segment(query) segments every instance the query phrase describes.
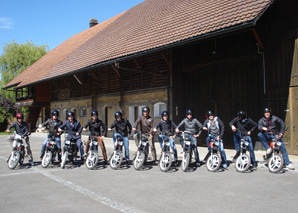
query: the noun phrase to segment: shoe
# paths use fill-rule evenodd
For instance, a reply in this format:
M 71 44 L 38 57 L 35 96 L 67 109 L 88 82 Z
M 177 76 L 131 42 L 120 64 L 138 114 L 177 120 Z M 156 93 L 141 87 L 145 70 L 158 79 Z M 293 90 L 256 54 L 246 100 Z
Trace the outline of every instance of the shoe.
M 106 160 L 104 160 L 104 164 L 107 165 L 108 165 L 108 161 Z
M 271 147 L 270 149 L 269 147 L 266 151 L 266 154 L 269 155 L 272 151 Z
M 286 168 L 290 170 L 295 170 L 295 169 L 291 163 L 287 165 L 286 164 Z
M 33 161 L 31 161 L 30 164 L 32 166 L 34 166 L 35 165 Z
M 176 166 L 177 167 L 179 163 L 178 160 L 175 160 L 174 162 L 174 166 Z
M 196 162 L 196 166 L 199 167 L 200 167 L 200 162 Z
M 225 163 L 221 166 L 225 169 L 227 168 L 227 164 Z
M 253 167 L 255 170 L 258 166 L 258 163 L 254 162 L 256 163 L 253 163 Z
M 238 152 L 237 150 L 236 153 L 232 160 L 233 163 L 237 162 L 236 161 L 236 160 L 240 154 L 239 150 Z
M 89 153 L 84 153 L 83 157 L 84 156 L 86 158 L 88 154 Z

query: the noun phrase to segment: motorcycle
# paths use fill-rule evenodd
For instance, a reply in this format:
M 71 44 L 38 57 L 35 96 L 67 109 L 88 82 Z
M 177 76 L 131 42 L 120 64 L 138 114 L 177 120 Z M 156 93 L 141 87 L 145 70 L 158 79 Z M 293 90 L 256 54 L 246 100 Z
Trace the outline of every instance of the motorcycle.
M 272 140 L 270 144 L 272 151 L 267 157 L 268 161 L 268 168 L 270 172 L 274 173 L 278 173 L 284 166 L 284 160 L 281 151 L 281 139 L 277 136 L 279 135 L 275 135 Z
M 192 155 L 192 153 L 191 138 L 186 134 L 191 134 L 191 132 L 184 131 L 183 133 L 182 131 L 183 143 L 183 149 L 182 166 L 182 170 L 185 172 L 187 169 L 190 163 Z
M 146 160 L 149 152 L 149 148 L 148 135 L 142 136 L 141 132 L 139 132 L 139 144 L 136 157 L 135 156 L 133 167 L 134 165 L 135 170 L 139 170 L 142 167 Z
M 208 171 L 214 172 L 218 170 L 220 168 L 221 164 L 222 161 L 220 152 L 219 151 L 219 141 L 215 139 L 215 138 L 210 135 L 209 135 L 211 139 L 209 146 L 210 145 L 209 157 L 207 159 L 207 167 Z
M 91 140 L 89 146 L 89 151 L 86 158 L 86 163 L 85 161 L 86 166 L 88 169 L 92 169 L 97 165 L 99 157 L 98 156 L 98 146 L 97 137 L 95 136 L 91 136 Z
M 12 152 L 7 161 L 8 165 L 8 166 L 10 169 L 14 169 L 18 164 L 22 165 L 24 160 L 25 152 L 25 148 L 22 140 L 22 136 L 17 134 L 14 131 L 14 139 L 12 143 Z
M 66 137 L 64 144 L 62 157 L 61 168 L 64 169 L 66 164 L 67 160 L 73 162 L 74 162 L 77 156 L 78 148 L 76 144 L 76 139 L 74 139 L 75 135 L 68 135 L 68 137 Z
M 245 135 L 242 139 L 241 137 L 240 146 L 239 155 L 236 159 L 235 163 L 236 171 L 239 172 L 243 173 L 247 171 L 250 167 L 251 163 L 251 159 L 249 155 L 247 153 L 249 149 L 249 141 Z
M 172 164 L 173 160 L 173 156 L 171 152 L 170 151 L 170 145 L 169 138 L 164 137 L 162 143 L 162 150 L 160 160 L 159 162 L 160 170 L 164 172 L 168 171 Z
M 55 158 L 56 154 L 60 153 L 59 152 L 57 145 L 55 141 L 55 138 L 49 137 L 46 146 L 45 153 L 42 159 L 41 164 L 43 168 L 47 168 L 52 161 L 52 164 Z
M 123 138 L 119 136 L 117 136 L 115 142 L 114 147 L 114 151 L 111 157 L 110 161 L 110 165 L 112 169 L 115 169 L 119 168 L 122 162 L 123 158 Z

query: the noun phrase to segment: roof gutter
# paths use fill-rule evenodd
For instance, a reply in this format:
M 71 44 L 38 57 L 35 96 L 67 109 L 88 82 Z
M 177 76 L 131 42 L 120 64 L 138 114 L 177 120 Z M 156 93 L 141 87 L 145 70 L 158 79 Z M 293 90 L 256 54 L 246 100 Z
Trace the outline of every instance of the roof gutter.
M 153 53 L 166 50 L 191 43 L 211 38 L 218 36 L 236 32 L 239 31 L 244 31 L 252 28 L 255 27 L 257 21 L 269 6 L 257 17 L 257 18 L 249 22 L 244 22 L 244 23 L 227 28 L 225 28 L 215 31 L 207 33 L 197 36 L 182 40 L 162 46 L 150 49 L 140 52 L 135 53 L 128 55 L 102 62 L 86 67 L 70 72 L 57 76 L 37 81 L 33 83 L 21 86 L 20 88 L 29 86 L 55 79 L 67 76 L 73 75 L 77 73 L 104 66 L 117 63 L 121 61 L 123 61 L 142 56 L 144 55 Z M 12 87 L 12 85 L 7 87 L 6 88 Z

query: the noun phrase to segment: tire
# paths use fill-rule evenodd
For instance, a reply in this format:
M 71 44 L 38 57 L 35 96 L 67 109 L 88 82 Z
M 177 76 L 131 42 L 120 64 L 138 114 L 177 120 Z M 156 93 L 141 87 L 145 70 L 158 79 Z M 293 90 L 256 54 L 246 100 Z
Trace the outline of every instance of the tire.
M 161 159 L 160 160 L 159 167 L 160 165 L 160 170 L 164 172 L 168 171 L 172 164 L 173 160 L 173 158 L 171 154 L 167 152 L 163 152 L 162 155 Z
M 69 153 L 67 152 L 68 151 L 64 152 L 62 156 L 61 167 L 63 170 L 65 167 L 66 161 Z
M 121 164 L 123 159 L 122 152 L 114 151 L 114 152 L 110 160 L 110 167 L 115 170 L 115 169 L 119 168 Z
M 98 156 L 96 152 L 90 152 L 87 157 L 86 162 L 86 166 L 88 169 L 92 169 L 97 165 L 98 161 Z
M 41 164 L 43 168 L 47 168 L 51 162 L 52 158 L 52 152 L 48 151 L 46 151 L 42 159 L 42 160 Z
M 187 169 L 189 165 L 190 161 L 190 153 L 189 152 L 185 152 L 183 153 L 182 164 L 182 169 L 184 173 Z
M 215 154 L 213 154 L 208 157 L 206 165 L 208 170 L 209 171 L 213 172 L 217 171 L 220 167 L 221 163 L 221 158 L 219 154 L 217 153 Z
M 241 172 L 242 173 L 246 172 L 249 168 L 251 163 L 251 159 L 250 156 L 248 156 L 245 152 L 244 154 L 240 154 L 240 156 L 238 156 L 236 160 L 235 165 L 237 172 Z
M 146 157 L 145 153 L 144 152 L 140 152 L 138 151 L 137 155 L 134 161 L 134 165 L 133 163 L 135 170 L 139 170 L 143 165 L 145 161 Z
M 12 152 L 12 153 L 8 161 L 8 165 L 9 169 L 14 169 L 18 164 L 20 160 L 20 153 L 18 152 Z
M 275 155 L 271 155 L 273 156 L 269 158 L 268 164 L 268 168 L 271 173 L 277 173 L 283 168 L 284 164 L 284 160 L 281 154 L 273 154 Z

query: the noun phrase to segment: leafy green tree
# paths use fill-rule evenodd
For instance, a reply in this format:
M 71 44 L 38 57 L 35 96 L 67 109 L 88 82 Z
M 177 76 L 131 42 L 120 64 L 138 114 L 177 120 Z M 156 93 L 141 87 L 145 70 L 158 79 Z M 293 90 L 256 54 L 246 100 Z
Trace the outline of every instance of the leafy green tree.
M 10 43 L 7 43 L 3 48 L 3 53 L 0 58 L 0 68 L 1 76 L 0 89 L 12 80 L 18 75 L 48 52 L 48 45 L 35 46 L 32 42 L 28 41 L 27 43 L 23 44 L 18 44 L 14 41 Z M 1 93 L 7 98 L 15 98 L 15 92 L 7 91 L 2 90 Z
M 48 52 L 48 45 L 35 46 L 32 42 L 28 41 L 27 43 L 23 44 L 18 44 L 14 41 L 10 43 L 7 43 L 3 48 L 3 53 L 0 58 L 0 71 L 1 75 L 0 86 L 0 127 L 4 125 L 10 117 L 14 114 L 17 109 L 14 107 L 15 97 L 15 92 L 1 89 L 18 75 Z M 25 109 L 21 111 L 26 111 Z

